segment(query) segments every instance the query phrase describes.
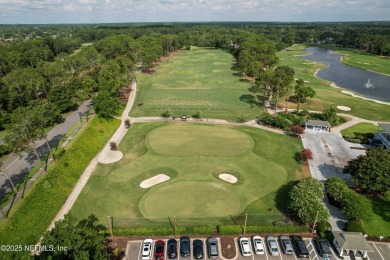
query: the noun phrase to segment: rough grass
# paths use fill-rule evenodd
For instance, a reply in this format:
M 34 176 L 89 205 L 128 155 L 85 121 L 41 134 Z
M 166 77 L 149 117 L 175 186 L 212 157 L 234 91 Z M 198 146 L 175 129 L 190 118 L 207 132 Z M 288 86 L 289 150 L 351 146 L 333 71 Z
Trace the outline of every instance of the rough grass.
M 372 136 L 376 131 L 378 127 L 372 124 L 368 123 L 360 123 L 345 129 L 341 131 L 341 133 L 343 136 L 347 136 L 352 138 L 356 138 L 358 136 L 368 136 L 366 135 Z
M 294 154 L 302 149 L 301 140 L 249 127 L 212 126 L 199 124 L 195 125 L 175 123 L 139 123 L 133 125 L 118 147 L 124 154 L 123 160 L 111 165 L 98 165 L 71 211 L 78 217 L 84 217 L 93 212 L 101 219 L 106 220 L 108 214 L 114 217 L 114 226 L 163 225 L 169 225 L 175 213 L 177 223 L 193 225 L 231 223 L 230 215 L 239 215 L 246 212 L 258 216 L 252 219 L 263 220 L 262 224 L 268 224 L 276 220 L 280 220 L 284 207 L 287 194 L 286 183 L 297 178 L 301 171 L 300 165 L 294 160 Z M 216 132 L 237 131 L 251 139 L 253 149 L 249 149 L 243 153 L 235 156 L 226 156 L 222 150 L 220 156 L 205 156 L 195 152 L 196 156 L 181 156 L 174 153 L 170 156 L 157 154 L 149 148 L 146 140 L 150 132 L 161 131 L 159 135 L 163 140 L 175 127 L 179 129 L 186 128 L 190 135 L 203 131 L 208 132 L 210 127 Z M 171 180 L 157 185 L 149 189 L 143 189 L 138 186 L 142 181 L 160 173 L 164 173 L 170 176 Z M 232 174 L 239 179 L 238 183 L 231 184 L 219 179 L 217 174 L 226 172 Z M 215 211 L 209 210 L 213 205 L 221 210 L 217 216 Z M 197 211 L 202 211 L 202 217 L 194 219 L 187 216 L 198 216 Z M 216 139 L 214 146 L 221 146 L 221 139 Z M 229 138 L 225 138 L 223 145 L 229 146 Z M 187 185 L 185 189 L 179 187 L 181 182 Z M 162 205 L 155 205 L 160 197 Z M 205 186 L 203 193 L 200 186 Z M 158 207 L 157 212 L 151 207 Z M 227 189 L 231 195 L 227 196 Z M 195 203 L 196 199 L 202 203 Z M 145 218 L 144 214 L 150 217 Z M 270 207 L 273 211 L 269 212 Z
M 304 45 L 297 45 L 293 47 L 298 51 L 283 51 L 278 53 L 279 61 L 279 65 L 286 65 L 295 69 L 295 78 L 301 78 L 308 82 L 306 84 L 312 87 L 316 91 L 317 95 L 313 98 L 308 99 L 307 103 L 301 104 L 301 109 L 316 110 L 322 110 L 331 105 L 335 106 L 342 105 L 350 107 L 351 111 L 342 112 L 357 116 L 365 119 L 383 121 L 390 121 L 390 106 L 378 104 L 371 101 L 368 101 L 357 98 L 341 93 L 343 89 L 339 88 L 338 89 L 330 87 L 330 82 L 315 77 L 314 74 L 317 69 L 325 68 L 325 64 L 318 63 L 300 58 L 296 55 L 306 55 L 310 53 L 299 50 L 304 48 Z M 296 108 L 296 103 L 290 103 L 288 104 L 290 108 Z M 282 98 L 280 104 L 282 104 Z
M 239 72 L 232 69 L 235 61 L 231 54 L 219 49 L 203 48 L 192 48 L 191 51 L 183 51 L 175 54 L 171 57 L 163 59 L 161 63 L 157 65 L 155 74 L 140 74 L 137 78 L 139 88 L 136 99 L 136 104 L 141 101 L 143 106 L 137 106 L 131 111 L 130 115 L 135 117 L 144 116 L 160 116 L 165 109 L 170 109 L 173 116 L 178 116 L 185 115 L 189 116 L 193 115 L 195 111 L 200 111 L 202 117 L 209 118 L 217 118 L 235 121 L 242 116 L 247 120 L 255 118 L 260 112 L 261 106 L 257 97 L 248 90 L 254 85 L 241 77 Z

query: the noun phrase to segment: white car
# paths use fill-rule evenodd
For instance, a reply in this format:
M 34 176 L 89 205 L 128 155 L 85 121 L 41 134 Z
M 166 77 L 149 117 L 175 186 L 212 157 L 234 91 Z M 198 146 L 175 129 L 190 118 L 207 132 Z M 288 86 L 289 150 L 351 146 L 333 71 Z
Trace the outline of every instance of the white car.
M 243 237 L 239 239 L 239 241 L 241 252 L 243 256 L 250 256 L 253 254 L 251 253 L 250 244 L 248 238 Z
M 151 239 L 146 239 L 143 241 L 142 248 L 142 258 L 143 260 L 147 260 L 151 259 L 151 255 L 153 250 L 153 240 Z
M 255 254 L 264 254 L 264 245 L 262 240 L 260 236 L 253 236 L 252 239 L 252 243 L 254 250 Z

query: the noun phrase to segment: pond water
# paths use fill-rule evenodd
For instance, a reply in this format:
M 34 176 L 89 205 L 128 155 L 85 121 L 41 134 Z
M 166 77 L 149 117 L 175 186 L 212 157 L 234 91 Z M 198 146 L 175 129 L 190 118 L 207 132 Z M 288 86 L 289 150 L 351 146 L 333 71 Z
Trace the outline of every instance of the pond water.
M 310 55 L 299 57 L 301 58 L 326 64 L 327 68 L 319 70 L 316 75 L 318 77 L 333 82 L 338 86 L 352 91 L 367 97 L 385 101 L 390 101 L 390 76 L 380 74 L 349 66 L 340 62 L 342 55 L 332 54 L 330 50 L 316 47 L 310 47 L 304 50 L 310 53 Z

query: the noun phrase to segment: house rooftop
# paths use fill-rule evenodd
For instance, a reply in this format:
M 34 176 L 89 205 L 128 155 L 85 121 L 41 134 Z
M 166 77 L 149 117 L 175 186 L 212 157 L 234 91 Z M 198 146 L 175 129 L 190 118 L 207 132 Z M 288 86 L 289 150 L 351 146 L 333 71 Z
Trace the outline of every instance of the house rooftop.
M 305 125 L 318 126 L 331 127 L 330 123 L 328 121 L 314 120 L 305 120 Z
M 390 133 L 390 124 L 386 123 L 378 123 L 378 124 L 383 130 L 384 131 L 388 133 Z
M 363 251 L 372 252 L 374 251 L 368 243 L 362 233 L 357 232 L 353 232 L 333 231 L 332 232 L 340 248 L 344 250 L 352 250 Z

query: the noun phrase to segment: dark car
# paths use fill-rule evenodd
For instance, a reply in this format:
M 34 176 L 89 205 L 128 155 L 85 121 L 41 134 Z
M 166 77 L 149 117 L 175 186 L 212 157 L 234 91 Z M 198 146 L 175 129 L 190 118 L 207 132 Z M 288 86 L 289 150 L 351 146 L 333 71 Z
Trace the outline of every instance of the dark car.
M 217 259 L 219 255 L 218 250 L 218 243 L 216 238 L 212 237 L 211 237 L 207 239 L 207 250 L 209 259 Z
M 309 258 L 309 252 L 307 247 L 301 236 L 291 236 L 291 241 L 293 245 L 294 250 L 296 254 L 299 258 Z
M 188 236 L 184 236 L 180 238 L 180 255 L 183 257 L 189 257 L 191 252 L 190 247 L 190 238 Z
M 164 260 L 164 254 L 165 242 L 161 240 L 157 240 L 159 241 L 156 241 L 155 246 L 155 252 L 154 254 L 155 260 Z
M 203 241 L 198 239 L 193 241 L 193 255 L 195 259 L 203 259 L 204 256 L 203 251 L 204 253 L 203 248 Z
M 315 242 L 317 246 L 318 252 L 321 257 L 325 257 L 330 258 L 331 256 L 330 246 L 327 240 L 328 239 L 321 239 L 319 238 L 315 240 Z
M 177 258 L 177 241 L 174 239 L 169 239 L 167 243 L 167 253 L 168 259 L 173 259 Z

